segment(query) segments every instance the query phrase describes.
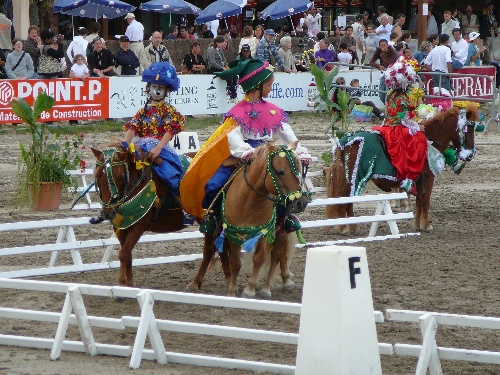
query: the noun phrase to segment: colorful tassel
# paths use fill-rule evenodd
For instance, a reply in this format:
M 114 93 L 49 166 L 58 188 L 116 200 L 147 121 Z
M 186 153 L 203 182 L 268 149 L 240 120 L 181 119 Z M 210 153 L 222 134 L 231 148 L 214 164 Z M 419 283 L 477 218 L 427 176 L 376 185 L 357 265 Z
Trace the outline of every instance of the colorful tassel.
M 307 242 L 303 236 L 300 229 L 296 231 L 297 238 L 300 244 L 306 244 Z
M 258 240 L 263 237 L 263 233 L 262 232 L 258 232 L 260 233 L 258 234 L 252 238 L 251 238 L 244 242 L 242 246 L 245 251 L 247 252 L 251 252 L 255 246 Z
M 215 241 L 215 245 L 218 250 L 219 253 L 221 253 L 223 252 L 223 248 L 225 236 L 225 231 L 223 230 L 219 236 Z

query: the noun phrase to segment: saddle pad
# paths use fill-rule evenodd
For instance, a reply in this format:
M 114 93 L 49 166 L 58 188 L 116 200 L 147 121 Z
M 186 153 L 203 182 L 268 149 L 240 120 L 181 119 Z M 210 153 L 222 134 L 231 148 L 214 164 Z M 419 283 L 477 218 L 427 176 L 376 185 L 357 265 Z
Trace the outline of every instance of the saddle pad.
M 365 131 L 356 133 L 344 137 L 339 141 L 343 151 L 348 146 L 359 143 L 359 152 L 354 156 L 349 153 L 344 152 L 345 164 L 347 167 L 350 157 L 355 157 L 354 171 L 348 171 L 353 173 L 349 182 L 351 185 L 350 196 L 356 196 L 361 195 L 363 189 L 371 178 L 384 179 L 392 181 L 397 181 L 395 167 L 391 164 L 388 156 L 385 151 L 383 141 L 379 134 L 375 132 Z

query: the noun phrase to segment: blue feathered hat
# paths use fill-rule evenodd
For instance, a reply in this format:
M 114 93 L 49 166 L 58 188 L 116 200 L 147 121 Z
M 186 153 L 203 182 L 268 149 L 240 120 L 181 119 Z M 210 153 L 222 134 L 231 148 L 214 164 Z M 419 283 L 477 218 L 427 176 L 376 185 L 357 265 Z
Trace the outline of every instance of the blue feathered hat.
M 179 88 L 180 84 L 180 80 L 177 76 L 175 68 L 171 64 L 167 62 L 155 62 L 150 65 L 142 74 L 142 81 L 145 82 L 162 85 L 168 87 L 171 91 L 175 91 Z

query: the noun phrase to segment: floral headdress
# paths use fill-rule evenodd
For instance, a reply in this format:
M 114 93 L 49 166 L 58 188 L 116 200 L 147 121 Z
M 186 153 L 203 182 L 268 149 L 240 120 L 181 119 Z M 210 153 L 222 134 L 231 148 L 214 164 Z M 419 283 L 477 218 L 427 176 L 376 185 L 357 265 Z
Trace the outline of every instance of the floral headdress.
M 417 74 L 412 66 L 408 64 L 403 61 L 397 61 L 386 70 L 384 75 L 386 86 L 391 89 L 406 91 L 410 88 L 412 84 L 417 82 L 418 80 Z

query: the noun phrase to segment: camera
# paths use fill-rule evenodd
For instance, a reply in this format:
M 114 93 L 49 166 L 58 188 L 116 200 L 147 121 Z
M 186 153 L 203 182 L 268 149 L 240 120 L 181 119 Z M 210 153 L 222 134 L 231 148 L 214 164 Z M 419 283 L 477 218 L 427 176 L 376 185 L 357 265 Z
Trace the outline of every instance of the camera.
M 54 36 L 52 39 L 53 44 L 54 43 L 57 43 L 58 41 L 58 36 Z

